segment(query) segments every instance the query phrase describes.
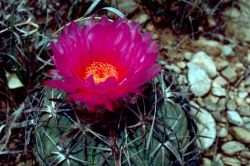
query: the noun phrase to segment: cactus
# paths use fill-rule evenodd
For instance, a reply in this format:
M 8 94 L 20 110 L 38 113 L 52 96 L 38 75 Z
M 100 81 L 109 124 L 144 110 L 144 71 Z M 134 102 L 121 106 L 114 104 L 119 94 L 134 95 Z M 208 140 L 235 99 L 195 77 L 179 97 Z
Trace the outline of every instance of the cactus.
M 189 159 L 196 154 L 194 147 L 194 127 L 192 121 L 189 116 L 187 102 L 180 102 L 177 97 L 172 95 L 170 87 L 166 88 L 169 82 L 164 79 L 169 74 L 164 71 L 144 87 L 144 97 L 137 97 L 132 101 L 125 103 L 118 109 L 114 112 L 100 110 L 92 113 L 76 104 L 65 104 L 64 100 L 65 96 L 64 92 L 46 87 L 43 92 L 44 98 L 42 103 L 45 109 L 41 109 L 35 130 L 35 138 L 34 153 L 38 162 L 42 165 L 143 165 L 147 166 L 156 165 L 183 165 L 194 161 L 196 159 Z

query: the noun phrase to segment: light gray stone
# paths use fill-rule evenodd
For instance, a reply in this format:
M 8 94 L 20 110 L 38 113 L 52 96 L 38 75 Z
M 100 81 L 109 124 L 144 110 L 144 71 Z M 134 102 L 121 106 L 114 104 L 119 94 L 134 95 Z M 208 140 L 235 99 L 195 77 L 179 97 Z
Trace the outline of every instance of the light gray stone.
M 225 89 L 219 86 L 213 86 L 212 89 L 212 94 L 216 96 L 221 97 L 226 96 L 226 94 L 227 94 Z
M 171 70 L 179 74 L 181 73 L 181 69 L 177 66 L 173 64 L 167 65 L 168 64 L 164 65 L 167 69 Z
M 247 79 L 246 77 L 245 84 L 246 86 L 250 86 L 250 75 Z
M 138 15 L 135 19 L 135 21 L 141 23 L 139 24 L 144 24 L 148 21 L 150 17 L 146 14 L 142 14 Z
M 236 81 L 237 77 L 237 74 L 234 68 L 230 67 L 225 68 L 227 69 L 222 70 L 222 74 L 229 82 L 234 83 L 232 82 Z
M 192 63 L 189 63 L 187 64 L 188 68 L 188 72 L 187 74 L 188 80 L 191 86 L 190 89 L 192 93 L 196 96 L 203 96 L 209 92 L 211 85 L 211 80 L 208 76 L 204 70 Z
M 213 164 L 211 160 L 207 158 L 203 157 L 205 158 L 202 158 L 202 166 L 213 166 Z
M 214 117 L 217 122 L 227 123 L 227 119 L 222 115 L 220 111 L 213 111 L 215 112 L 211 112 L 212 116 Z
M 243 116 L 250 116 L 250 106 L 240 106 L 238 109 L 239 114 Z
M 117 1 L 111 1 L 111 5 L 114 6 L 116 6 L 118 3 L 118 9 L 120 10 L 125 14 L 129 14 L 134 12 L 139 6 L 140 5 L 133 0 L 126 1 L 122 0 L 117 0 L 119 1 L 115 0 Z
M 250 53 L 248 53 L 247 58 L 247 62 L 249 62 L 250 64 Z
M 238 93 L 238 97 L 242 99 L 244 99 L 248 96 L 248 92 L 244 91 L 242 91 Z
M 213 100 L 217 98 L 218 97 L 214 97 L 208 96 L 210 97 L 206 97 L 204 100 L 205 108 L 209 110 L 210 111 L 214 111 L 212 112 L 218 111 L 217 101 L 219 100 L 215 101 L 217 100 Z
M 250 97 L 249 97 L 245 99 L 247 104 L 249 104 L 250 106 Z
M 247 123 L 242 126 L 248 130 L 250 130 L 250 123 Z
M 245 117 L 247 116 L 243 117 L 242 118 L 243 122 L 246 123 L 250 123 L 250 117 Z
M 195 53 L 192 58 L 190 62 L 196 65 L 205 70 L 210 77 L 212 77 L 216 76 L 217 72 L 215 63 L 214 62 L 211 57 L 208 56 L 205 52 L 201 51 L 200 51 L 196 53 Z
M 226 116 L 229 122 L 233 124 L 238 126 L 242 126 L 243 125 L 243 121 L 241 117 L 238 113 L 239 112 L 233 111 L 227 111 L 226 114 Z
M 186 63 L 183 61 L 181 61 L 176 64 L 179 68 L 183 69 L 186 68 Z
M 184 59 L 190 61 L 193 55 L 191 52 L 185 52 L 184 55 Z
M 215 87 L 218 87 L 216 86 L 221 87 L 226 86 L 228 83 L 228 81 L 221 76 L 217 76 L 214 80 L 212 85 Z
M 220 98 L 218 104 L 218 111 L 225 111 L 226 107 L 226 100 L 227 102 L 226 98 Z
M 249 106 L 248 105 L 245 100 L 246 99 L 242 99 L 238 97 L 235 97 L 235 102 L 236 100 L 237 105 L 241 107 L 241 106 L 245 107 Z
M 205 150 L 212 146 L 213 142 L 214 143 L 216 136 L 216 124 L 214 119 L 209 112 L 201 108 L 200 107 L 199 111 L 195 110 L 196 109 L 191 109 L 191 113 L 196 116 L 196 118 L 202 123 L 197 123 L 198 133 L 201 137 L 198 137 L 197 141 L 197 145 L 201 150 Z
M 249 144 L 250 142 L 250 131 L 244 128 L 235 126 L 233 127 L 232 128 L 232 133 L 235 138 L 243 143 L 245 143 Z
M 215 62 L 217 70 L 220 71 L 226 68 L 228 65 L 229 64 L 228 61 L 225 60 L 220 58 L 216 58 Z
M 217 154 L 214 159 L 214 166 L 224 166 L 224 164 L 221 158 L 221 154 Z
M 241 166 L 241 164 L 240 160 L 230 157 L 223 157 L 222 160 L 224 163 L 225 164 L 228 166 Z
M 245 145 L 237 141 L 231 141 L 224 143 L 221 147 L 222 151 L 227 154 L 230 155 L 234 155 L 236 153 L 241 151 L 245 149 Z
M 237 108 L 236 102 L 234 101 L 235 100 L 229 99 L 226 104 L 227 109 L 230 111 L 235 111 Z
M 240 156 L 241 156 L 245 158 L 250 159 L 250 151 L 242 151 L 241 153 L 240 151 Z
M 222 54 L 225 56 L 231 56 L 233 53 L 233 49 L 231 45 L 223 45 L 222 47 L 221 45 Z
M 226 127 L 222 127 L 218 130 L 217 134 L 218 132 L 217 136 L 218 134 L 218 137 L 224 138 L 225 137 L 228 135 L 228 131 Z

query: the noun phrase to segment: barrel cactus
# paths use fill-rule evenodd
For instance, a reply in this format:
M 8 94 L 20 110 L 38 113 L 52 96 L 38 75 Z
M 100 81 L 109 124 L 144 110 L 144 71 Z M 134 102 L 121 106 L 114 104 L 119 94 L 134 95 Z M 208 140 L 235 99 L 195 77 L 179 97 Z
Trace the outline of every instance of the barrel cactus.
M 149 165 L 183 165 L 192 162 L 196 153 L 194 144 L 195 134 L 195 128 L 188 112 L 189 107 L 186 101 L 171 92 L 176 86 L 170 83 L 169 74 L 166 69 L 154 63 L 157 57 L 157 44 L 150 41 L 150 34 L 141 34 L 137 23 L 128 23 L 122 19 L 112 22 L 103 17 L 100 22 L 90 21 L 81 28 L 75 23 L 68 26 L 58 40 L 51 45 L 54 56 L 54 61 L 57 71 L 52 71 L 53 80 L 45 81 L 46 85 L 38 95 L 42 98 L 41 103 L 38 104 L 41 108 L 37 117 L 37 124 L 34 131 L 35 135 L 34 153 L 38 162 L 42 165 Z M 107 39 L 107 34 L 111 35 L 111 39 Z M 97 43 L 103 39 L 104 43 Z

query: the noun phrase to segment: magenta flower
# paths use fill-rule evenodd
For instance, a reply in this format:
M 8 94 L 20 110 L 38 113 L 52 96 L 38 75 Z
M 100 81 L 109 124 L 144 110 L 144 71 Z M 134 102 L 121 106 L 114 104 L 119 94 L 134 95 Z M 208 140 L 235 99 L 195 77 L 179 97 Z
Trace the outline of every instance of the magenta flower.
M 124 19 L 117 19 L 112 22 L 105 17 L 102 17 L 101 21 L 96 21 L 93 19 L 86 22 L 81 28 L 77 23 L 71 22 L 70 25 L 65 27 L 63 34 L 59 36 L 57 42 L 51 42 L 51 46 L 54 56 L 53 61 L 57 69 L 56 74 L 62 78 L 60 79 L 49 80 L 45 82 L 49 86 L 63 90 L 68 93 L 68 98 L 71 100 L 76 100 L 87 105 L 90 111 L 94 111 L 97 106 L 103 106 L 109 110 L 112 110 L 114 105 L 118 104 L 120 99 L 129 97 L 129 94 L 140 93 L 140 86 L 150 80 L 158 74 L 161 68 L 155 63 L 158 55 L 158 45 L 154 42 L 151 41 L 151 33 L 140 34 L 139 24 L 133 22 L 129 23 Z

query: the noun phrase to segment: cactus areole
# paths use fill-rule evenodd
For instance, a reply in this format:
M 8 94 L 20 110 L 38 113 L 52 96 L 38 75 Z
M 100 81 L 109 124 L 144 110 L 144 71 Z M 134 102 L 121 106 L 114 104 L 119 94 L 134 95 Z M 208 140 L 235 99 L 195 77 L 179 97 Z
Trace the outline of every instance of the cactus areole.
M 146 33 L 142 34 L 140 31 L 139 24 L 134 22 L 129 22 L 125 19 L 121 18 L 110 22 L 107 17 L 102 17 L 99 22 L 94 19 L 86 21 L 82 27 L 73 21 L 65 27 L 63 32 L 58 38 L 56 42 L 52 41 L 51 46 L 53 54 L 53 61 L 56 68 L 56 74 L 60 76 L 60 79 L 47 80 L 45 83 L 49 86 L 63 90 L 68 93 L 68 99 L 76 101 L 79 101 L 87 106 L 90 111 L 95 111 L 96 106 L 102 106 L 109 110 L 113 110 L 113 106 L 118 104 L 120 99 L 129 97 L 129 94 L 133 94 L 140 93 L 140 87 L 159 73 L 160 67 L 155 63 L 158 55 L 158 47 L 157 43 L 151 40 L 151 33 Z

